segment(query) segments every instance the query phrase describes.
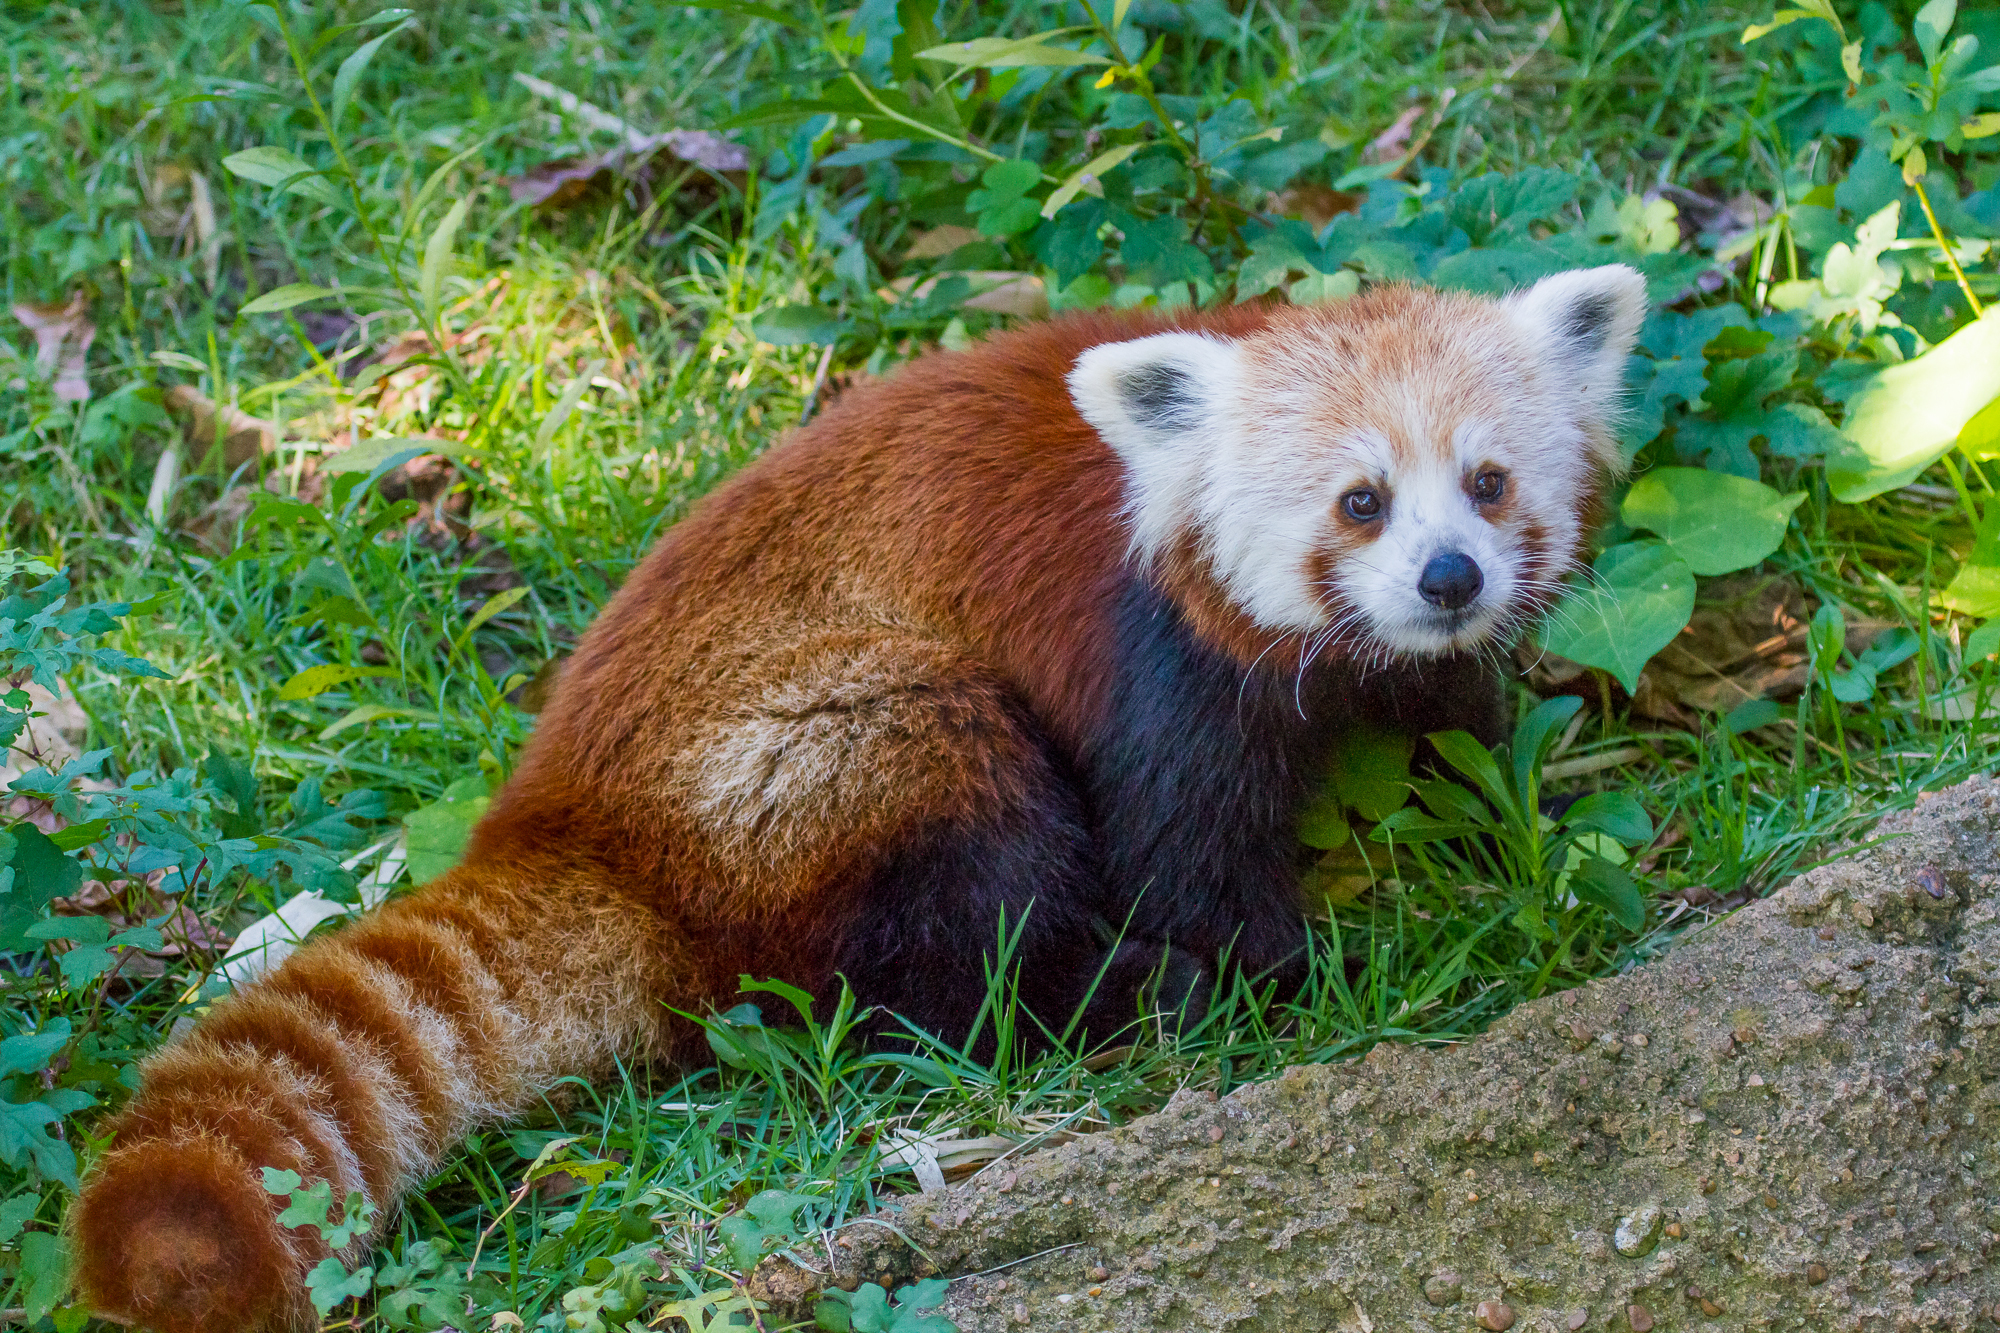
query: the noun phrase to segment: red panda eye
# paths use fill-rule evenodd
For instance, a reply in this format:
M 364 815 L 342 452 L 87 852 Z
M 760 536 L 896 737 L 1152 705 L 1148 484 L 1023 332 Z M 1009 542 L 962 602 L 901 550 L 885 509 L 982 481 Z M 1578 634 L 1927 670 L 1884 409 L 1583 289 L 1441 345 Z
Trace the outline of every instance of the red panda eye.
M 1342 499 L 1343 508 L 1350 517 L 1358 521 L 1367 521 L 1379 516 L 1382 507 L 1380 497 L 1375 491 L 1366 488 L 1348 492 Z
M 1504 473 L 1490 470 L 1479 473 L 1475 478 L 1472 489 L 1475 498 L 1480 501 L 1489 503 L 1499 500 L 1504 493 L 1506 477 Z

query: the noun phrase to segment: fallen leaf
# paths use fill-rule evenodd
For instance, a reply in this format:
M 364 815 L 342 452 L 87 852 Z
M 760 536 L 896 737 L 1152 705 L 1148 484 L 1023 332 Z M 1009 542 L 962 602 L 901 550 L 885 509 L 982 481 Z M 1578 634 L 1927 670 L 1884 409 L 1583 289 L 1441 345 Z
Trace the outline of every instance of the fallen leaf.
M 1324 184 L 1313 182 L 1301 182 L 1268 197 L 1266 211 L 1276 215 L 1301 219 L 1318 232 L 1337 216 L 1357 211 L 1366 196 L 1358 193 L 1336 190 Z
M 220 442 L 225 470 L 234 470 L 264 453 L 275 452 L 279 446 L 277 434 L 269 423 L 254 418 L 232 406 L 220 406 L 191 386 L 179 385 L 166 390 L 165 406 L 182 424 L 191 455 L 200 464 L 218 443 L 218 410 L 220 414 Z
M 1371 141 L 1362 156 L 1363 162 L 1373 164 L 1391 162 L 1404 155 L 1417 124 L 1428 110 L 1421 102 L 1406 108 L 1388 128 Z
M 1804 688 L 1810 669 L 1806 640 L 1812 611 L 1800 586 L 1792 579 L 1751 571 L 1700 581 L 1697 603 L 1687 625 L 1646 664 L 1631 699 L 1632 715 L 1696 730 L 1702 713 L 1725 713 L 1751 700 L 1793 698 Z M 1581 683 L 1586 667 L 1526 645 L 1516 655 L 1531 687 L 1543 695 L 1570 692 L 1594 693 Z M 1888 624 L 1858 620 L 1847 625 L 1846 647 L 1860 654 Z
M 513 80 L 596 129 L 620 135 L 622 146 L 607 153 L 574 157 L 544 164 L 507 183 L 513 200 L 542 206 L 564 204 L 580 196 L 601 171 L 639 176 L 654 157 L 663 151 L 677 160 L 720 174 L 748 172 L 750 161 L 746 148 L 710 131 L 675 129 L 653 134 L 644 133 L 621 118 L 549 82 L 517 71 Z
M 922 299 L 930 295 L 940 281 L 952 277 L 964 278 L 972 284 L 974 292 L 959 303 L 959 308 L 1029 318 L 1045 318 L 1050 309 L 1045 285 L 1039 276 L 1005 270 L 987 271 L 973 270 L 918 279 L 905 277 L 891 282 L 882 294 L 891 301 L 909 298 Z
M 90 396 L 87 374 L 87 353 L 95 338 L 96 328 L 87 317 L 85 295 L 79 291 L 64 305 L 48 305 L 25 302 L 12 305 L 12 314 L 36 338 L 36 368 L 52 377 L 57 398 L 66 401 L 83 401 Z
M 583 196 L 600 174 L 650 180 L 654 160 L 661 155 L 720 174 L 748 171 L 748 152 L 731 141 L 707 131 L 668 130 L 660 134 L 641 136 L 607 152 L 566 158 L 542 164 L 506 182 L 513 201 L 547 207 L 561 207 Z
M 983 239 L 975 229 L 958 225 L 944 224 L 919 234 L 904 252 L 905 259 L 930 259 L 941 258 L 964 246 Z

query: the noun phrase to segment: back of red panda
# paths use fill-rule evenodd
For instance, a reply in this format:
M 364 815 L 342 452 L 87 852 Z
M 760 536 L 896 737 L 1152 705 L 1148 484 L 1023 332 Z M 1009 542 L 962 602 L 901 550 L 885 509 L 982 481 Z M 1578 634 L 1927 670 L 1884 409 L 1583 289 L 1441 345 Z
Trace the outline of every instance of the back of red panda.
M 708 500 L 649 556 L 580 645 L 520 765 L 456 870 L 297 955 L 154 1057 L 72 1213 L 80 1286 L 94 1310 L 177 1333 L 311 1325 L 302 1279 L 325 1254 L 310 1234 L 281 1226 L 258 1169 L 283 1168 L 388 1208 L 472 1126 L 516 1115 L 562 1075 L 602 1073 L 615 1058 L 670 1056 L 689 1038 L 667 1012 L 727 1002 L 739 973 L 778 974 L 822 993 L 844 975 L 862 997 L 950 1035 L 969 1026 L 996 920 L 1024 921 L 1027 1003 L 1059 1023 L 1101 969 L 1106 979 L 1091 1030 L 1109 1031 L 1163 957 L 1199 977 L 1226 947 L 1254 967 L 1284 967 L 1301 940 L 1291 852 L 1297 809 L 1339 730 L 1354 724 L 1491 726 L 1495 691 L 1475 653 L 1553 599 L 1612 451 L 1607 420 L 1644 299 L 1636 274 L 1616 268 L 1558 277 L 1504 304 L 1393 288 L 1326 309 L 1071 317 L 920 362 L 846 398 Z

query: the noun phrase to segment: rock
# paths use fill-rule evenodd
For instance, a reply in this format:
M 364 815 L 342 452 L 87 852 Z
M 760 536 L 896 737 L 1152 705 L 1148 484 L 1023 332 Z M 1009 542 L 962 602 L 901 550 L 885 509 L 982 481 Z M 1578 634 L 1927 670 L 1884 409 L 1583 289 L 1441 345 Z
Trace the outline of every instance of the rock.
M 1444 1306 L 1457 1303 L 1462 1297 L 1462 1281 L 1458 1274 L 1448 1271 L 1439 1271 L 1426 1279 L 1422 1288 L 1426 1301 L 1435 1306 Z
M 1658 1245 L 1663 1227 L 1664 1213 L 1656 1203 L 1647 1203 L 1619 1220 L 1613 1238 L 1613 1244 L 1618 1253 L 1629 1258 L 1638 1258 L 1650 1254 Z
M 1517 1008 L 1477 1039 L 1440 1051 L 1384 1044 L 1352 1064 L 1297 1067 L 1221 1098 L 1183 1091 L 1156 1114 L 1010 1162 L 1011 1190 L 963 1185 L 905 1198 L 887 1220 L 923 1252 L 878 1225 L 844 1230 L 832 1280 L 974 1273 L 1013 1262 L 1004 1303 L 957 1282 L 939 1311 L 967 1333 L 1002 1333 L 1026 1323 L 1078 1333 L 1214 1328 L 1260 1333 L 1326 1328 L 1462 1333 L 1479 1315 L 1433 1303 L 1428 1279 L 1452 1271 L 1519 1314 L 1524 1329 L 1975 1329 L 2000 1303 L 2000 1155 L 2000 821 L 2000 783 L 1979 778 L 1938 794 L 1870 830 L 1868 845 L 1699 930 L 1644 967 Z M 811 1320 L 810 1300 L 779 1302 L 780 1278 L 809 1287 L 829 1280 L 775 1257 L 752 1280 L 777 1317 Z M 1606 1060 L 1598 1033 L 1648 1035 Z M 1101 1267 L 1103 1296 L 1057 1303 L 1093 1284 Z M 1626 1235 L 1653 1238 L 1642 1253 L 1627 1255 Z
M 1512 1308 L 1504 1302 L 1493 1300 L 1480 1302 L 1476 1311 L 1476 1318 L 1480 1328 L 1498 1333 L 1511 1329 L 1516 1321 L 1516 1315 Z

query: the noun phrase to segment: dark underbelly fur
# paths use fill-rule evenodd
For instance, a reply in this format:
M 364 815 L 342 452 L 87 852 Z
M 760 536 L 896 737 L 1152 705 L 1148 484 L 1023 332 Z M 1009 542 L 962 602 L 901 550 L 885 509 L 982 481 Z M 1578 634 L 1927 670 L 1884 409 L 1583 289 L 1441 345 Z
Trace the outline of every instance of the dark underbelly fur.
M 1298 888 L 1296 823 L 1310 788 L 1324 776 L 1339 737 L 1360 725 L 1417 735 L 1456 727 L 1497 743 L 1505 711 L 1500 679 L 1491 666 L 1469 656 L 1406 662 L 1362 673 L 1347 663 L 1319 664 L 1300 678 L 1293 662 L 1271 660 L 1248 671 L 1196 639 L 1172 603 L 1148 583 L 1134 578 L 1122 595 L 1118 623 L 1119 668 L 1112 715 L 1099 744 L 1079 755 L 1047 750 L 1055 774 L 1029 808 L 999 811 L 971 827 L 940 829 L 878 871 L 841 952 L 840 968 L 862 998 L 957 1042 L 965 1036 L 980 1003 L 1002 913 L 1018 934 L 1014 960 L 1021 999 L 1044 1025 L 1059 1033 L 1095 979 L 1086 1026 L 1096 1039 L 1130 1020 L 1143 990 L 1200 1004 L 1223 956 L 1252 973 L 1301 976 L 1305 920 Z

